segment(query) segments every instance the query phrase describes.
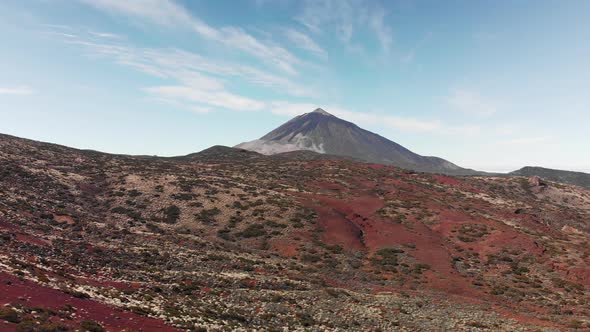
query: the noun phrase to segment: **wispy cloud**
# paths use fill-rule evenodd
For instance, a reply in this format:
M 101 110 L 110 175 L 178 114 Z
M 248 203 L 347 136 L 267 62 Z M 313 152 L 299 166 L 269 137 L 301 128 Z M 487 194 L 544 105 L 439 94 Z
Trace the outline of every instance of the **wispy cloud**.
M 262 7 L 267 5 L 280 6 L 284 6 L 288 4 L 292 0 L 254 0 L 255 5 L 258 7 Z
M 68 25 L 56 24 L 40 24 L 40 26 L 43 30 L 42 33 L 57 35 L 70 38 L 75 38 L 84 33 L 86 33 L 90 36 L 102 39 L 122 39 L 125 38 L 121 35 L 109 32 L 95 31 L 91 29 L 85 28 L 76 28 L 72 26 Z
M 124 44 L 105 36 L 98 37 L 89 32 L 82 36 L 83 30 L 79 34 L 63 39 L 67 44 L 80 46 L 88 57 L 106 59 L 115 63 L 164 80 L 166 84 L 145 87 L 141 89 L 155 99 L 180 107 L 201 113 L 205 113 L 218 108 L 239 111 L 249 111 L 264 110 L 266 106 L 265 102 L 231 92 L 231 85 L 241 82 L 272 90 L 279 94 L 300 97 L 309 97 L 315 94 L 310 88 L 293 82 L 288 78 L 258 69 L 254 67 L 240 64 L 228 63 L 179 49 L 163 49 L 141 48 L 131 46 L 128 42 Z
M 26 86 L 18 86 L 14 87 L 0 87 L 0 95 L 30 95 L 34 93 L 34 92 L 30 87 Z
M 268 111 L 269 111 L 275 114 L 293 117 L 299 115 L 312 111 L 320 106 L 313 103 L 295 103 L 283 101 L 276 101 L 268 104 Z
M 252 111 L 263 110 L 265 106 L 264 102 L 237 95 L 229 92 L 220 86 L 215 88 L 192 85 L 185 86 L 158 86 L 145 88 L 145 91 L 159 97 L 173 99 L 178 99 L 193 103 L 202 104 L 218 107 L 230 110 L 241 111 Z M 207 109 L 202 106 L 192 104 L 191 109 Z
M 257 58 L 266 63 L 272 64 L 286 73 L 293 75 L 298 73 L 296 67 L 305 64 L 300 59 L 284 48 L 272 42 L 259 40 L 239 27 L 230 26 L 218 28 L 209 25 L 200 19 L 190 14 L 186 9 L 175 2 L 170 0 L 81 0 L 92 6 L 105 11 L 149 20 L 161 25 L 172 26 L 182 26 L 190 28 L 203 38 L 217 42 L 229 48 L 241 51 Z
M 468 126 L 466 127 L 454 127 L 446 126 L 439 121 L 435 120 L 428 120 L 406 117 L 354 111 L 343 107 L 331 105 L 320 105 L 312 103 L 273 102 L 268 105 L 268 110 L 273 113 L 281 115 L 294 116 L 309 112 L 319 107 L 321 107 L 332 114 L 348 121 L 361 125 L 381 126 L 409 132 L 427 132 L 441 134 L 472 134 L 479 131 L 479 127 Z
M 174 2 L 169 0 L 128 0 L 124 1 L 114 0 L 80 0 L 83 2 L 100 9 L 108 11 L 112 13 L 122 13 L 127 15 L 149 19 L 159 24 L 166 25 L 189 24 L 192 20 L 191 16 L 185 9 Z
M 343 118 L 356 123 L 375 125 L 380 125 L 391 128 L 413 132 L 432 132 L 440 129 L 442 125 L 439 121 L 434 121 L 405 117 L 378 114 L 361 112 L 356 112 L 340 109 L 336 109 L 334 114 Z
M 325 105 L 317 105 L 311 101 L 299 102 L 275 101 L 280 98 L 255 99 L 236 92 L 236 83 L 241 82 L 270 89 L 279 94 L 298 97 L 316 97 L 315 93 L 308 85 L 292 81 L 290 76 L 282 75 L 239 63 L 229 63 L 176 48 L 168 49 L 140 48 L 123 42 L 115 34 L 85 30 L 73 30 L 64 42 L 83 47 L 88 57 L 105 58 L 113 62 L 161 79 L 162 83 L 140 88 L 151 98 L 200 113 L 206 113 L 219 108 L 236 111 L 264 111 L 293 116 L 308 112 L 320 106 L 339 117 L 362 125 L 382 126 L 412 132 L 422 132 L 442 134 L 462 134 L 478 132 L 478 126 L 452 127 L 435 120 L 354 111 L 343 107 Z M 258 57 L 265 63 L 272 63 L 284 72 L 297 74 L 296 66 L 304 63 L 284 48 L 266 39 L 261 41 L 238 27 L 212 27 L 193 15 L 173 0 L 132 0 L 123 2 L 114 0 L 82 0 L 92 6 L 110 12 L 139 18 L 164 26 L 180 25 L 191 28 L 202 37 Z M 314 4 L 306 2 L 307 11 L 300 21 L 312 30 L 321 33 L 323 25 L 330 24 L 338 30 L 342 40 L 352 46 L 355 28 L 373 32 L 380 47 L 387 52 L 392 45 L 392 31 L 385 21 L 386 12 L 378 8 L 369 8 L 359 1 L 353 0 L 332 1 L 322 0 Z M 285 36 L 297 47 L 325 57 L 327 53 L 310 35 L 293 28 L 283 29 Z M 318 10 L 324 16 L 314 17 L 308 15 Z M 474 104 L 473 99 L 457 98 Z
M 208 107 L 198 106 L 193 106 L 189 108 L 192 111 L 198 113 L 208 113 L 212 111 L 212 109 Z
M 393 30 L 386 22 L 385 18 L 387 14 L 385 10 L 379 6 L 372 6 L 366 2 L 355 0 L 305 0 L 302 13 L 294 18 L 312 32 L 319 34 L 328 30 L 335 31 L 339 39 L 346 45 L 348 49 L 354 52 L 362 52 L 362 48 L 359 43 L 355 43 L 353 39 L 358 33 L 359 37 L 362 32 L 372 32 L 375 38 L 384 52 L 388 53 L 392 47 L 393 41 Z
M 379 42 L 383 50 L 387 53 L 390 51 L 392 43 L 393 43 L 392 30 L 385 22 L 384 20 L 386 13 L 382 8 L 380 8 L 370 14 L 368 19 L 369 21 L 369 25 L 376 35 Z
M 83 46 L 90 57 L 105 57 L 121 65 L 127 66 L 153 76 L 175 80 L 185 83 L 195 77 L 201 77 L 205 74 L 230 78 L 237 78 L 249 83 L 265 87 L 284 94 L 300 97 L 307 96 L 313 96 L 314 92 L 309 88 L 294 82 L 286 77 L 278 75 L 249 66 L 224 62 L 199 55 L 199 54 L 178 49 L 163 49 L 141 48 L 121 44 L 87 40 L 82 37 L 75 40 L 66 40 L 67 43 Z
M 295 29 L 289 28 L 285 30 L 285 35 L 289 41 L 299 48 L 305 50 L 309 51 L 313 53 L 322 57 L 326 57 L 327 55 L 326 51 L 315 42 L 312 38 L 305 34 Z
M 475 114 L 484 116 L 488 116 L 496 113 L 497 109 L 493 102 L 490 101 L 481 96 L 479 93 L 465 89 L 454 89 L 448 98 L 448 102 L 450 106 L 459 111 L 466 113 Z
M 96 37 L 102 38 L 113 39 L 122 39 L 122 36 L 121 36 L 117 34 L 103 32 L 89 31 L 90 34 Z
M 321 33 L 326 25 L 334 26 L 337 32 L 339 32 L 341 39 L 347 41 L 352 37 L 353 31 L 353 24 L 355 20 L 352 2 L 348 0 L 304 0 L 302 13 L 294 18 L 311 31 L 315 33 Z
M 504 140 L 498 142 L 499 145 L 531 145 L 546 144 L 551 142 L 553 137 L 549 136 L 533 136 L 531 137 L 521 137 Z
M 433 34 L 432 32 L 428 32 L 425 36 L 416 43 L 414 47 L 413 47 L 408 51 L 406 53 L 401 59 L 402 63 L 408 64 L 409 63 L 413 62 L 415 58 L 418 51 L 432 38 Z

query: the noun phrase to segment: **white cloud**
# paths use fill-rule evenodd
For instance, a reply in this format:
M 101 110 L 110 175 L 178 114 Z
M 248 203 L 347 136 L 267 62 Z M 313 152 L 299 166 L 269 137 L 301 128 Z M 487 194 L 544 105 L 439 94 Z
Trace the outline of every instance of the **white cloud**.
M 532 137 L 522 137 L 505 140 L 499 141 L 498 144 L 501 145 L 530 145 L 547 144 L 551 142 L 552 138 L 551 136 L 534 136 Z
M 101 39 L 114 39 L 119 40 L 125 38 L 121 35 L 109 32 L 96 31 L 91 29 L 85 28 L 78 28 L 71 26 L 67 25 L 47 24 L 39 24 L 43 29 L 43 33 L 48 34 L 55 35 L 68 38 L 77 38 L 81 36 L 85 35 L 89 37 L 95 37 Z
M 347 42 L 352 37 L 353 29 L 353 24 L 355 20 L 353 2 L 348 0 L 304 0 L 303 11 L 295 19 L 305 26 L 311 31 L 315 33 L 319 33 L 323 32 L 326 25 L 334 26 L 339 33 L 342 40 Z
M 117 0 L 81 0 L 84 2 L 99 9 L 108 11 L 114 13 L 122 13 L 127 15 L 141 17 L 149 19 L 161 24 L 167 25 L 186 24 L 191 23 L 191 18 L 184 8 L 178 5 L 174 1 L 166 0 L 127 0 L 123 1 Z
M 295 67 L 304 64 L 301 60 L 282 47 L 271 42 L 259 40 L 240 28 L 234 27 L 228 27 L 216 28 L 191 15 L 187 10 L 173 1 L 169 0 L 81 0 L 90 5 L 102 10 L 150 20 L 158 24 L 170 26 L 182 26 L 189 27 L 202 37 L 219 43 L 231 49 L 239 50 L 257 58 L 264 62 L 272 64 L 289 74 L 294 75 L 298 73 Z
M 418 51 L 432 38 L 433 34 L 432 32 L 428 32 L 422 39 L 418 40 L 414 47 L 411 48 L 401 59 L 402 63 L 407 64 L 413 62 L 415 58 Z
M 326 51 L 315 42 L 312 38 L 305 34 L 295 29 L 290 28 L 285 30 L 285 34 L 288 39 L 292 43 L 297 47 L 311 52 L 323 57 L 326 57 L 327 55 Z
M 311 103 L 300 103 L 278 102 L 274 102 L 269 105 L 269 111 L 280 115 L 295 116 L 310 112 L 319 107 L 336 116 L 348 121 L 361 125 L 380 125 L 391 128 L 413 132 L 437 132 L 442 133 L 445 128 L 440 122 L 412 118 L 353 111 L 337 106 L 323 106 Z
M 238 111 L 254 111 L 266 109 L 266 102 L 239 95 L 230 91 L 229 85 L 233 85 L 239 82 L 243 82 L 272 90 L 282 95 L 287 95 L 299 97 L 313 97 L 316 93 L 312 87 L 296 83 L 287 77 L 271 73 L 251 66 L 226 62 L 211 58 L 204 57 L 198 54 L 178 49 L 166 49 L 138 48 L 128 44 L 124 44 L 113 38 L 91 38 L 97 35 L 89 31 L 85 36 L 83 32 L 63 40 L 68 44 L 83 47 L 86 55 L 92 58 L 104 58 L 120 65 L 129 67 L 133 69 L 169 82 L 156 86 L 148 86 L 141 89 L 151 95 L 152 99 L 185 109 L 201 113 L 209 112 L 216 108 L 222 108 Z
M 294 66 L 303 64 L 303 62 L 285 49 L 277 45 L 262 42 L 239 28 L 231 27 L 226 27 L 216 31 L 218 32 L 213 35 L 207 37 L 217 41 L 231 48 L 232 47 L 243 51 L 257 57 L 266 62 L 270 62 L 288 74 L 296 74 L 298 73 Z
M 371 113 L 366 113 L 347 111 L 349 110 L 336 109 L 334 114 L 355 123 L 378 125 L 382 125 L 391 128 L 415 132 L 432 132 L 441 128 L 441 124 L 437 121 L 424 120 L 412 118 L 387 115 L 382 115 Z
M 494 130 L 498 135 L 504 135 L 502 136 L 510 135 L 514 134 L 518 132 L 523 129 L 521 127 L 515 124 L 502 124 L 495 127 Z
M 233 94 L 223 89 L 216 89 L 204 88 L 201 86 L 158 86 L 145 88 L 145 91 L 149 92 L 157 97 L 179 99 L 191 102 L 213 106 L 236 111 L 251 111 L 262 110 L 265 106 L 264 102 L 259 101 Z M 190 108 L 195 109 L 196 105 Z
M 192 106 L 191 105 L 190 110 L 197 113 L 208 113 L 212 111 L 212 109 L 208 107 L 196 106 Z
M 311 31 L 318 34 L 326 31 L 330 29 L 336 32 L 337 36 L 347 47 L 350 51 L 363 53 L 360 46 L 353 41 L 355 34 L 359 34 L 358 31 L 367 31 L 372 32 L 384 52 L 389 52 L 393 42 L 392 31 L 391 27 L 385 22 L 386 13 L 380 6 L 372 6 L 366 2 L 357 0 L 306 0 L 301 14 L 296 16 L 295 19 Z
M 294 82 L 287 77 L 242 64 L 228 63 L 178 49 L 163 49 L 139 48 L 118 43 L 116 39 L 100 33 L 88 33 L 101 39 L 84 37 L 68 38 L 67 43 L 84 46 L 89 56 L 102 57 L 166 81 L 141 88 L 155 99 L 173 103 L 191 111 L 205 113 L 218 108 L 239 111 L 268 111 L 278 114 L 293 116 L 309 112 L 321 105 L 316 105 L 310 102 L 296 103 L 260 100 L 240 95 L 234 91 L 236 79 L 292 96 L 303 97 L 315 97 L 317 92 L 306 85 Z M 190 27 L 203 37 L 270 61 L 285 72 L 296 73 L 294 66 L 303 63 L 285 49 L 270 42 L 259 40 L 241 29 L 234 27 L 214 28 L 192 16 L 174 1 L 166 0 L 128 1 L 124 3 L 113 0 L 86 1 L 93 6 L 105 10 L 150 20 L 163 25 L 181 24 Z M 365 23 L 365 29 L 372 29 L 382 47 L 387 50 L 391 44 L 391 29 L 385 24 L 383 11 L 365 8 L 360 1 L 349 0 L 345 1 L 317 1 L 321 4 L 328 4 L 327 10 L 335 12 L 333 17 L 324 17 L 307 23 L 311 26 L 317 23 L 317 27 L 330 22 L 343 30 L 341 38 L 350 40 L 359 22 Z M 340 107 L 327 105 L 325 109 L 339 117 L 363 125 L 384 126 L 406 131 L 445 134 L 460 134 L 477 132 L 478 127 L 449 127 L 436 120 L 428 120 L 406 117 L 353 111 Z M 311 37 L 295 29 L 289 29 L 284 32 L 297 46 L 318 54 L 327 54 Z
M 114 39 L 120 39 L 123 37 L 121 36 L 116 34 L 103 32 L 89 31 L 89 34 L 93 35 L 93 36 L 101 38 Z
M 269 104 L 267 109 L 271 112 L 275 114 L 288 116 L 292 117 L 307 113 L 312 111 L 319 107 L 318 105 L 310 103 L 294 103 L 281 101 L 277 101 Z
M 284 6 L 288 4 L 291 0 L 255 0 L 255 5 L 258 7 L 262 7 L 267 5 L 280 6 Z
M 91 41 L 80 39 L 74 40 L 67 40 L 67 43 L 84 46 L 91 57 L 106 57 L 119 64 L 127 66 L 153 76 L 179 81 L 184 84 L 193 79 L 202 79 L 206 76 L 212 76 L 229 78 L 239 78 L 249 83 L 272 89 L 283 94 L 300 97 L 314 96 L 315 92 L 311 88 L 298 84 L 283 76 L 273 74 L 250 66 L 229 63 L 205 57 L 198 54 L 177 49 L 161 49 L 139 48 L 120 44 Z M 218 84 L 218 80 L 209 82 L 213 84 Z
M 385 15 L 386 14 L 383 9 L 379 9 L 371 14 L 369 18 L 369 25 L 375 33 L 380 44 L 382 48 L 385 52 L 389 52 L 393 43 L 392 30 L 384 21 Z
M 453 89 L 451 94 L 448 98 L 448 102 L 450 106 L 457 110 L 465 113 L 476 114 L 480 115 L 487 116 L 494 114 L 497 110 L 496 106 L 490 101 L 482 97 L 479 93 L 465 89 Z
M 58 30 L 70 30 L 71 28 L 71 27 L 67 25 L 51 24 L 41 24 L 41 26 Z
M 30 87 L 24 86 L 20 86 L 16 87 L 0 87 L 0 95 L 30 95 L 34 93 L 34 92 Z
M 464 125 L 462 126 L 446 126 L 442 128 L 441 127 L 440 133 L 444 134 L 460 136 L 462 137 L 466 136 L 470 136 L 479 135 L 482 131 L 482 130 L 481 126 L 477 125 Z
M 310 112 L 317 108 L 321 108 L 334 115 L 348 121 L 352 122 L 361 126 L 381 126 L 407 132 L 427 133 L 441 135 L 462 136 L 460 137 L 479 135 L 483 129 L 478 125 L 473 125 L 453 126 L 442 123 L 441 121 L 374 113 L 354 111 L 343 107 L 332 105 L 321 105 L 313 103 L 295 103 L 280 101 L 267 104 L 267 110 L 275 114 L 293 117 L 299 115 Z

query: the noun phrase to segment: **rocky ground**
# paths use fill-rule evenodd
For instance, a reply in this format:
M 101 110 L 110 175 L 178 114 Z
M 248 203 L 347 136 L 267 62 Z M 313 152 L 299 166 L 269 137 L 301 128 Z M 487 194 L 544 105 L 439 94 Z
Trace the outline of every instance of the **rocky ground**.
M 590 329 L 590 191 L 537 178 L 453 177 L 416 173 L 401 169 L 303 153 L 269 156 L 220 146 L 181 158 L 130 157 L 84 151 L 0 135 L 0 331 L 122 331 L 190 331 L 549 331 Z

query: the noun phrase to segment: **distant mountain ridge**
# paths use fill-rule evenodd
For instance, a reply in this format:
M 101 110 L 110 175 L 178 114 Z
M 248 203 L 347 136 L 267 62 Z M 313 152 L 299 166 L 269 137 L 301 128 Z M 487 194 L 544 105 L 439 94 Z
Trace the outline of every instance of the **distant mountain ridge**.
M 312 112 L 297 116 L 259 139 L 239 144 L 236 148 L 246 149 L 268 155 L 292 151 L 307 150 L 319 153 L 350 157 L 361 160 L 374 163 L 397 166 L 418 171 L 459 175 L 471 175 L 480 174 L 480 172 L 463 168 L 441 158 L 429 156 L 421 156 L 398 144 L 388 139 L 359 127 L 355 124 L 341 119 L 319 108 Z
M 563 183 L 575 185 L 586 188 L 590 188 L 590 174 L 581 172 L 570 171 L 560 170 L 538 167 L 527 166 L 517 170 L 509 173 L 509 175 L 516 176 L 538 176 L 546 180 Z
M 71 150 L 91 155 L 128 157 L 140 160 L 163 160 L 208 161 L 217 162 L 225 160 L 230 160 L 233 162 L 249 162 L 263 158 L 272 158 L 288 160 L 317 160 L 350 159 L 352 161 L 359 158 L 322 153 L 318 153 L 311 150 L 300 149 L 277 153 L 270 156 L 266 156 L 258 152 L 242 148 L 241 147 L 244 143 L 232 148 L 224 146 L 216 145 L 198 152 L 181 156 L 169 157 L 138 155 L 112 154 L 93 150 L 83 149 L 78 149 L 56 144 L 28 139 L 0 133 L 0 141 L 5 141 L 22 142 L 29 145 L 34 146 L 58 153 Z M 541 167 L 526 166 L 520 169 L 507 173 L 490 173 L 467 170 L 474 173 L 468 175 L 477 175 L 497 177 L 526 176 L 524 177 L 538 176 L 545 180 L 561 183 L 575 185 L 583 188 L 590 189 L 590 173 L 552 169 Z M 14 153 L 17 151 L 5 150 L 4 153 Z M 457 175 L 464 175 L 459 173 Z

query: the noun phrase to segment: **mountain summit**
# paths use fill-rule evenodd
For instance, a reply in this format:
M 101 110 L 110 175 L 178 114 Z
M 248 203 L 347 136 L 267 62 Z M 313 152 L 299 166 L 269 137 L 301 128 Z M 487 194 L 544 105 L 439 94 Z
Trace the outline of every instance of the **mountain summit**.
M 352 157 L 369 162 L 396 166 L 419 171 L 452 174 L 475 174 L 475 171 L 462 168 L 446 160 L 436 157 L 421 156 L 388 139 L 359 127 L 353 123 L 343 120 L 319 108 L 312 112 L 303 114 L 292 119 L 259 139 L 239 144 L 235 147 L 258 152 L 267 155 L 300 150 L 310 150 L 318 153 Z
M 329 116 L 333 116 L 333 115 L 327 112 L 321 108 L 318 108 L 311 113 L 315 113 L 324 115 Z

